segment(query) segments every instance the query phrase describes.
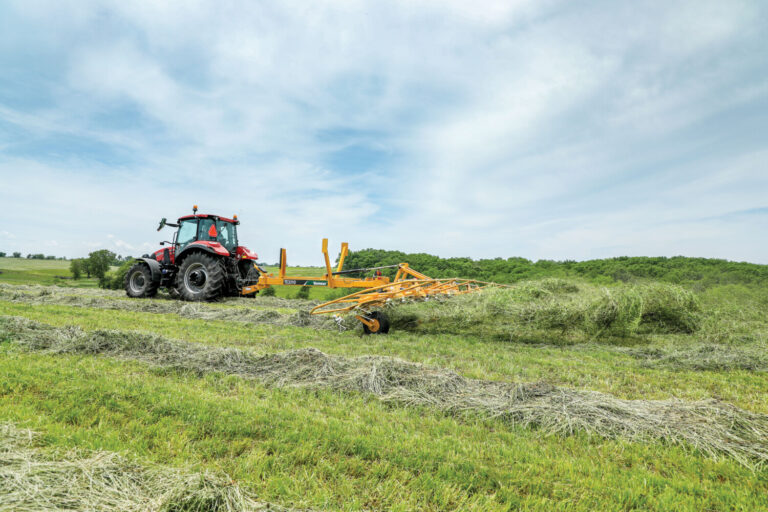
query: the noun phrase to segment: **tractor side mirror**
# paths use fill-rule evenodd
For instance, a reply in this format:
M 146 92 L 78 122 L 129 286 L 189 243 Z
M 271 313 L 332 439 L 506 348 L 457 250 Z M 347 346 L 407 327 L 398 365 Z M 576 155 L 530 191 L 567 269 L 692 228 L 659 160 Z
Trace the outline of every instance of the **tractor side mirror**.
M 162 218 L 157 229 L 157 231 L 160 231 L 166 224 L 166 218 Z

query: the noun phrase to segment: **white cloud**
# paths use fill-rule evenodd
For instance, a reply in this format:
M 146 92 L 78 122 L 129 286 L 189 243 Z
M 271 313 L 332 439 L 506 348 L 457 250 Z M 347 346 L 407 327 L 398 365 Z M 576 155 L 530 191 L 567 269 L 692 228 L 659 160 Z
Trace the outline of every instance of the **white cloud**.
M 124 249 L 130 251 L 134 251 L 135 249 L 134 245 L 128 244 L 128 243 L 118 239 L 114 241 L 114 246 L 120 249 Z

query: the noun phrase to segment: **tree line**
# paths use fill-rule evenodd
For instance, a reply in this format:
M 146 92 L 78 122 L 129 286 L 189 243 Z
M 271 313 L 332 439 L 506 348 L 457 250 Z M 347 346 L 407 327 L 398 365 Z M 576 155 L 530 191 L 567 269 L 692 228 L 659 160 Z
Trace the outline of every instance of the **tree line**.
M 547 277 L 579 277 L 598 283 L 608 283 L 641 279 L 651 279 L 680 284 L 699 284 L 705 286 L 720 284 L 768 284 L 768 265 L 717 259 L 682 257 L 620 257 L 582 261 L 530 260 L 518 257 L 474 260 L 470 258 L 445 258 L 423 253 L 409 254 L 397 251 L 366 249 L 350 252 L 345 261 L 345 269 L 385 266 L 406 262 L 413 268 L 431 277 L 438 278 L 458 277 L 503 283 L 512 283 L 523 280 Z M 394 276 L 396 269 L 382 269 L 384 275 Z
M 62 257 L 58 257 L 51 255 L 46 255 L 41 253 L 35 254 L 26 254 L 26 259 L 47 260 L 65 260 L 66 258 Z M 0 251 L 0 258 L 5 257 L 18 258 L 22 258 L 22 252 L 13 252 L 10 257 L 6 252 Z
M 40 253 L 28 253 L 24 258 L 21 252 L 12 252 L 9 256 L 7 252 L 0 251 L 0 258 L 8 257 L 11 258 L 22 258 L 38 260 L 67 260 L 68 258 L 62 256 L 48 255 Z M 132 257 L 119 255 L 107 250 L 95 251 L 98 252 L 106 251 L 111 262 L 110 265 L 118 265 L 124 262 L 132 259 Z M 95 253 L 90 253 L 88 258 L 79 258 L 81 261 L 89 258 Z

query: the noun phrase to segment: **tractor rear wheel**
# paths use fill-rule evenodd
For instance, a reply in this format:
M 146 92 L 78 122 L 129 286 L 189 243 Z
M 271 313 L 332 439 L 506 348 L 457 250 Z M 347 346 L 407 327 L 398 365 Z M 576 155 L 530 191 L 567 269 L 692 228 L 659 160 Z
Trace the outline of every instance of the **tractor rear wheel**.
M 374 322 L 372 328 L 364 324 L 363 323 L 363 327 L 365 334 L 387 334 L 390 328 L 390 324 L 389 319 L 385 313 L 381 311 L 374 311 L 367 317 Z
M 225 272 L 221 262 L 217 257 L 198 252 L 187 256 L 182 263 L 176 279 L 176 290 L 184 301 L 208 301 L 216 299 L 224 293 Z
M 154 297 L 157 293 L 158 287 L 158 283 L 153 282 L 150 269 L 145 263 L 140 262 L 134 264 L 128 271 L 125 277 L 124 283 L 124 287 L 128 296 L 135 298 L 143 298 Z

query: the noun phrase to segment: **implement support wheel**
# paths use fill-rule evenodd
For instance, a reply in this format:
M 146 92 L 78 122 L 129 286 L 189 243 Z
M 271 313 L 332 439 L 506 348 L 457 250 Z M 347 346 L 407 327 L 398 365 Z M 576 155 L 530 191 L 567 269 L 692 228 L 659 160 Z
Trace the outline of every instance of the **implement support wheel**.
M 389 320 L 386 314 L 380 311 L 375 311 L 365 317 L 373 324 L 369 326 L 363 323 L 363 327 L 365 334 L 385 334 L 389 332 L 390 326 Z

